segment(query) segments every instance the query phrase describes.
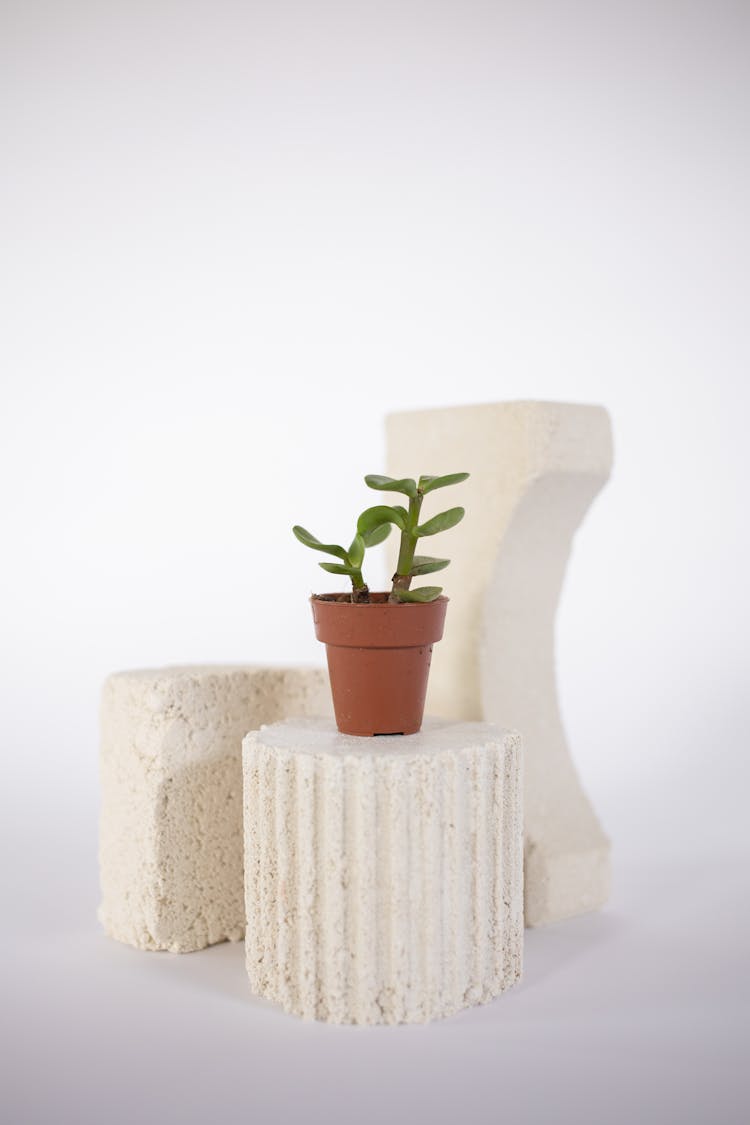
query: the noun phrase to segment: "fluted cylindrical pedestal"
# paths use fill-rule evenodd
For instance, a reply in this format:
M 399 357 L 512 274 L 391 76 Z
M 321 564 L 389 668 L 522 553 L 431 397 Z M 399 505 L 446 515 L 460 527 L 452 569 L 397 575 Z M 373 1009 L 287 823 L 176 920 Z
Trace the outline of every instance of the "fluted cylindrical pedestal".
M 360 738 L 338 734 L 331 720 L 302 719 L 276 723 L 249 734 L 243 742 L 246 927 L 246 962 L 252 990 L 300 1016 L 342 1023 L 425 1022 L 492 999 L 514 983 L 521 974 L 523 933 L 521 738 L 488 723 L 427 721 L 419 735 Z

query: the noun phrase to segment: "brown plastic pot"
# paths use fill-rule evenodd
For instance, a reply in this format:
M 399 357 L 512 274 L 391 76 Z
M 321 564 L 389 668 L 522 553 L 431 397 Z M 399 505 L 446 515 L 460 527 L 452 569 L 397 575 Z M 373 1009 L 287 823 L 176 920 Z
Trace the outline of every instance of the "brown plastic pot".
M 430 603 L 388 603 L 388 593 L 371 593 L 369 604 L 338 600 L 339 595 L 318 595 L 311 598 L 317 639 L 326 644 L 328 665 L 337 727 L 341 733 L 363 736 L 416 733 L 421 728 L 433 644 L 441 639 L 448 599 L 442 596 Z

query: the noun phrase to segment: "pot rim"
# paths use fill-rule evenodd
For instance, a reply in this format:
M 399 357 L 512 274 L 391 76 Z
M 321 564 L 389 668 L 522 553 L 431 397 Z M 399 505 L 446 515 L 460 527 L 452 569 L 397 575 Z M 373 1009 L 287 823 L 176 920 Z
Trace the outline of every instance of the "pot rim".
M 442 594 L 429 602 L 407 602 L 393 603 L 387 600 L 391 591 L 370 591 L 371 595 L 378 595 L 386 600 L 366 602 L 354 602 L 350 600 L 338 601 L 344 591 L 328 593 L 310 595 L 309 600 L 312 603 L 316 602 L 331 606 L 350 607 L 356 609 L 366 609 L 381 608 L 400 609 L 404 607 L 423 608 L 449 602 L 450 598 Z

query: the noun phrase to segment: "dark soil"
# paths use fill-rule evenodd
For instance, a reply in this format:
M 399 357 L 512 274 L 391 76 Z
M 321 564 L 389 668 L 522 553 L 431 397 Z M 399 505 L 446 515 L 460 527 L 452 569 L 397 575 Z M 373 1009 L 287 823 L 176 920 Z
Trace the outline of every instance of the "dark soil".
M 352 602 L 351 594 L 347 593 L 340 593 L 336 594 L 326 594 L 312 595 L 316 600 L 328 602 Z M 363 604 L 384 603 L 388 601 L 389 596 L 389 592 L 371 592 L 369 594 L 369 602 L 353 603 L 351 604 Z

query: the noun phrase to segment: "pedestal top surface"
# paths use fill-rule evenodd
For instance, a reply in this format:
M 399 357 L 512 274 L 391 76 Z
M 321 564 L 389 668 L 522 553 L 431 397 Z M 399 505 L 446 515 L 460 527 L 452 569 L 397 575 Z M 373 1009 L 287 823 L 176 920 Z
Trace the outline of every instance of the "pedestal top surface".
M 431 717 L 427 717 L 419 733 L 408 735 L 355 736 L 340 733 L 331 718 L 294 718 L 263 726 L 246 737 L 249 742 L 273 749 L 312 754 L 397 756 L 407 754 L 421 755 L 470 749 L 485 745 L 495 746 L 508 740 L 520 740 L 520 736 L 493 723 L 468 721 L 459 722 Z
M 116 681 L 127 680 L 148 682 L 160 680 L 178 681 L 204 678 L 217 675 L 224 676 L 231 674 L 284 674 L 290 672 L 294 674 L 319 672 L 324 670 L 324 665 L 282 664 L 265 664 L 257 663 L 235 664 L 218 663 L 212 664 L 178 664 L 144 668 L 122 669 L 110 673 L 107 679 Z

